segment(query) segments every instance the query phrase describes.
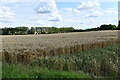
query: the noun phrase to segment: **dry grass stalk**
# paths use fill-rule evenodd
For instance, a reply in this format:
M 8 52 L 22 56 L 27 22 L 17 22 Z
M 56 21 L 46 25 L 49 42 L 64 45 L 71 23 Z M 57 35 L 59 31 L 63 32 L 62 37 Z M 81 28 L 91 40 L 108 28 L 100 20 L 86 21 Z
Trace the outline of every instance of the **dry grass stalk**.
M 69 54 L 81 51 L 85 51 L 96 48 L 102 48 L 113 44 L 117 44 L 119 42 L 117 41 L 105 41 L 101 42 L 97 42 L 88 44 L 77 45 L 71 46 L 67 46 L 59 48 L 58 48 L 51 50 L 47 51 L 49 50 L 40 49 L 32 50 L 21 49 L 23 50 L 18 49 L 20 50 L 15 50 L 13 51 L 9 50 L 9 52 L 4 50 L 2 54 L 2 61 L 4 62 L 15 63 L 20 62 L 25 63 L 23 62 L 28 62 L 32 61 L 41 57 L 51 56 L 55 56 L 65 54 Z

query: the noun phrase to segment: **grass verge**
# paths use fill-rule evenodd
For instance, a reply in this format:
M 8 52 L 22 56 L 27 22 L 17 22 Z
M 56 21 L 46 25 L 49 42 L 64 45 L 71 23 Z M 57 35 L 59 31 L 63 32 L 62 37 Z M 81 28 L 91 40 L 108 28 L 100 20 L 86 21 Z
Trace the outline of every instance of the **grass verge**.
M 120 76 L 120 70 L 119 72 L 120 65 L 119 61 L 120 51 L 119 49 L 120 45 L 114 45 L 104 48 L 97 49 L 81 52 L 76 53 L 74 54 L 58 56 L 48 57 L 50 56 L 44 57 L 42 59 L 42 57 L 38 60 L 36 60 L 26 65 L 24 64 L 8 64 L 4 63 L 2 66 L 3 70 L 2 73 L 3 71 L 2 77 L 5 78 L 88 78 L 92 77 L 89 75 L 91 75 L 98 78 L 98 77 L 111 78 L 115 78 Z
M 2 77 L 5 78 L 90 78 L 90 75 L 83 73 L 85 72 L 79 71 L 81 72 L 68 71 L 64 71 L 54 70 L 50 70 L 46 68 L 42 68 L 38 67 L 35 66 L 35 67 L 26 66 L 21 64 L 13 65 L 7 64 L 3 64 L 3 72 Z

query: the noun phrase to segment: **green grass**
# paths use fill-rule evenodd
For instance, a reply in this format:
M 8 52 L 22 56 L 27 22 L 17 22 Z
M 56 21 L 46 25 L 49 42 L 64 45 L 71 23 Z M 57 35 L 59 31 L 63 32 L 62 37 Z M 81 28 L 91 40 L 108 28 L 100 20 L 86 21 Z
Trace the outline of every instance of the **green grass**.
M 26 66 L 21 64 L 14 65 L 4 64 L 3 67 L 3 73 L 2 77 L 5 78 L 90 78 L 90 75 L 86 74 L 85 73 L 81 71 L 81 72 L 66 71 L 51 70 L 46 69 L 48 68 L 33 67 Z
M 0 61 L 0 80 L 2 77 L 2 63 Z
M 118 47 L 120 46 L 120 45 L 114 45 L 104 48 L 97 49 L 81 52 L 76 53 L 68 55 L 54 56 L 42 58 L 38 60 L 36 60 L 26 65 L 18 64 L 8 65 L 10 64 L 3 64 L 3 78 L 90 78 L 91 76 L 94 77 L 102 77 L 109 78 L 107 77 L 115 78 L 120 76 L 120 72 L 118 70 L 120 66 L 119 60 L 120 52 Z
M 52 69 L 67 71 L 81 71 L 81 70 L 92 75 L 92 76 L 99 77 L 119 77 L 119 71 L 118 73 L 119 65 L 120 65 L 119 62 L 119 57 L 120 55 L 119 48 L 118 48 L 120 45 L 111 45 L 113 46 L 108 46 L 110 47 L 96 49 L 82 52 L 80 52 L 68 55 L 57 56 L 42 58 L 38 60 L 31 62 L 31 65 L 38 65 L 42 67 L 47 67 L 49 69 L 54 68 Z

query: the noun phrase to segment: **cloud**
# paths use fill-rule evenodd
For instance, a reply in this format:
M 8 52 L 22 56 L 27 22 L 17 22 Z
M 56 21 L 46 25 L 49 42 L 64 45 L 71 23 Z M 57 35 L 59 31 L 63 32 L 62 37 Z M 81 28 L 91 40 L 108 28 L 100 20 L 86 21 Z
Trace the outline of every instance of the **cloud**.
M 118 18 L 114 18 L 113 17 L 112 22 L 118 22 Z
M 70 8 L 64 8 L 63 10 L 75 13 L 80 13 L 80 11 L 76 9 Z
M 65 11 L 67 11 L 72 14 L 76 13 L 80 15 L 84 14 L 83 17 L 97 18 L 97 17 L 111 14 L 116 14 L 117 16 L 117 10 L 118 12 L 117 8 L 110 8 L 104 11 L 104 10 L 100 8 L 100 4 L 101 5 L 99 2 L 95 1 L 89 1 L 87 2 L 82 2 L 82 4 L 81 5 L 77 5 L 79 6 L 75 8 L 64 8 Z
M 60 20 L 61 19 L 55 18 L 48 21 L 59 22 Z
M 88 13 L 86 17 L 94 17 L 92 18 L 97 17 L 107 15 L 115 15 L 113 14 L 117 15 L 118 11 L 117 8 L 110 8 L 104 11 L 99 9 L 97 10 L 92 10 Z
M 15 21 L 15 19 L 13 18 L 2 18 L 1 17 L 0 22 L 5 22 L 3 23 L 7 22 L 7 23 Z
M 37 8 L 37 13 L 43 14 L 48 13 L 52 13 L 54 11 L 52 7 L 53 6 L 49 4 L 51 3 L 45 2 L 41 2 Z
M 73 13 L 82 14 L 84 13 L 85 16 L 83 17 L 94 17 L 92 18 L 97 17 L 103 15 L 101 11 L 100 10 L 100 3 L 96 1 L 90 1 L 86 2 L 82 2 L 82 4 L 75 8 L 66 8 L 63 10 L 69 11 Z
M 0 2 L 34 2 L 43 1 L 41 2 L 49 1 L 47 0 L 0 0 Z M 57 2 L 78 2 L 87 1 L 89 0 L 54 0 Z M 106 2 L 119 2 L 119 0 L 97 0 L 95 1 Z M 96 0 L 92 0 L 90 1 L 94 1 Z
M 11 2 L 12 3 L 20 1 L 18 0 L 1 0 L 1 2 Z
M 40 1 L 40 3 L 35 10 L 37 10 L 35 11 L 43 17 L 44 15 L 44 18 L 48 21 L 57 22 L 61 21 L 62 18 L 61 15 L 60 15 L 56 5 L 55 0 L 45 0 L 47 1 L 44 0 L 42 1 Z M 50 19 L 46 18 L 46 16 L 50 16 Z M 43 3 L 43 1 L 44 1 L 44 2 Z
M 6 2 L 10 3 L 21 2 L 37 2 L 41 0 L 0 0 L 0 2 Z
M 46 21 L 42 20 L 37 20 L 37 24 L 43 24 L 48 23 Z
M 8 21 L 2 21 L 0 20 L 1 23 L 11 23 Z
M 61 21 L 62 19 L 62 17 L 57 10 L 55 13 L 55 11 L 51 13 L 51 20 L 57 21 Z
M 81 10 L 79 11 L 84 10 L 88 10 L 95 9 L 99 9 L 100 3 L 96 1 L 91 2 L 93 1 L 89 1 L 87 2 L 82 2 L 82 5 L 79 5 L 77 8 L 77 10 Z
M 113 14 L 117 14 L 118 13 L 118 9 L 116 8 L 110 8 L 102 13 L 106 14 L 104 15 Z
M 9 7 L 5 6 L 0 6 L 0 18 L 13 18 L 14 17 L 14 13 L 12 12 L 11 11 Z
M 85 16 L 88 17 L 95 18 L 99 16 L 95 14 L 94 14 L 89 14 Z
M 5 6 L 0 6 L 0 22 L 5 22 L 3 23 L 8 22 L 6 23 L 13 21 L 14 21 L 14 15 L 15 15 L 11 10 L 9 7 Z
M 104 15 L 104 13 L 100 10 L 93 10 L 89 12 L 90 11 L 88 11 L 85 17 L 89 17 L 94 18 Z
M 80 22 L 80 24 L 86 24 L 84 22 Z
M 89 10 L 86 16 L 86 17 L 90 17 L 95 18 L 101 16 L 108 15 L 110 15 L 113 14 L 111 15 L 116 14 L 117 16 L 117 9 L 115 8 L 110 8 L 104 11 L 99 9 L 97 10 L 91 10 L 89 13 Z
M 51 27 L 55 25 L 49 21 L 43 20 L 37 20 L 37 21 L 36 25 L 40 27 L 40 26 L 45 27 Z
M 37 7 L 36 9 L 38 13 L 43 14 L 47 13 L 51 13 L 55 11 L 57 11 L 57 9 L 56 4 L 54 0 L 46 0 L 46 2 L 41 2 L 40 0 L 40 3 Z

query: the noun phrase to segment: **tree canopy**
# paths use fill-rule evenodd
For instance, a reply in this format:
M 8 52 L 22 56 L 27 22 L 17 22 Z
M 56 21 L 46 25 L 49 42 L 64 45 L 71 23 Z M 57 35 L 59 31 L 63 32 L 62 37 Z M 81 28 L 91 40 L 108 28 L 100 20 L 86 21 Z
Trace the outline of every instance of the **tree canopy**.
M 55 27 L 31 27 L 30 29 L 27 27 L 23 26 L 12 28 L 13 27 L 6 28 L 8 27 L 3 28 L 0 28 L 0 34 L 5 35 L 20 35 L 35 34 L 47 34 L 60 33 L 75 32 L 80 32 L 91 31 L 106 30 L 120 30 L 120 20 L 118 26 L 113 25 L 111 24 L 107 25 L 107 24 L 102 25 L 99 27 L 92 28 L 86 29 L 75 29 L 72 27 L 63 27 L 59 28 Z

